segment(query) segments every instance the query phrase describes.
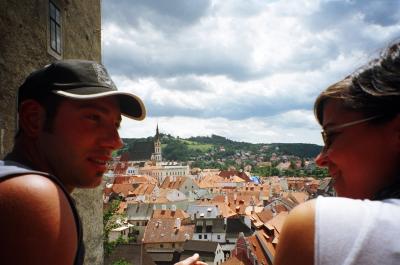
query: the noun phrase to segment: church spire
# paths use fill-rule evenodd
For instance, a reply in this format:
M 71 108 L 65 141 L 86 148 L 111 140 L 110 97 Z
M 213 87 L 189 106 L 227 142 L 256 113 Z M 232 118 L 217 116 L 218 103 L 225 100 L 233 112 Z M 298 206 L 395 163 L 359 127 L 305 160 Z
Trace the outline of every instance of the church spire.
M 159 140 L 160 136 L 159 135 L 158 123 L 157 122 L 156 132 L 155 139 L 158 140 Z
M 157 122 L 156 133 L 156 134 L 154 138 L 154 152 L 152 156 L 153 158 L 151 159 L 157 161 L 155 162 L 160 162 L 162 161 L 162 157 L 161 144 L 159 131 L 158 124 Z

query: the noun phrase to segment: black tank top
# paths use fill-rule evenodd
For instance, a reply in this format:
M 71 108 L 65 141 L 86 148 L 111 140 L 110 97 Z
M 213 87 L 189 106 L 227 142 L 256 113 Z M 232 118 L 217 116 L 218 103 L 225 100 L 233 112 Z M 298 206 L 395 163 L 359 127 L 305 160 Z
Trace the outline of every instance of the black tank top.
M 22 175 L 29 174 L 33 174 L 40 175 L 44 176 L 48 178 L 58 185 L 63 191 L 67 198 L 71 207 L 74 217 L 78 234 L 78 238 L 77 251 L 74 262 L 74 265 L 82 265 L 84 260 L 85 248 L 83 242 L 82 231 L 82 227 L 79 215 L 75 206 L 75 203 L 73 199 L 66 190 L 62 183 L 54 176 L 44 172 L 36 171 L 28 168 L 23 165 L 13 161 L 6 160 L 4 161 L 0 160 L 0 182 L 6 179 Z

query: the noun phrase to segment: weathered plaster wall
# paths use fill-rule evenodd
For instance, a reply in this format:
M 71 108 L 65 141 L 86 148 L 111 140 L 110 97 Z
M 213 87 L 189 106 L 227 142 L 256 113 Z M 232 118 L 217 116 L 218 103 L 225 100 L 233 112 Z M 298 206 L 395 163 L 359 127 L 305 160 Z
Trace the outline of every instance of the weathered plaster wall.
M 0 159 L 12 148 L 15 131 L 16 95 L 17 89 L 27 75 L 35 69 L 39 68 L 57 59 L 48 52 L 48 12 L 49 0 L 0 0 L 0 128 Z M 58 58 L 69 59 L 85 59 L 101 61 L 101 5 L 101 0 L 55 0 L 53 1 L 61 10 L 62 16 L 63 55 Z M 75 190 L 73 195 L 77 202 L 78 209 L 81 215 L 84 226 L 84 238 L 86 246 L 86 253 L 85 264 L 103 264 L 102 233 L 103 229 L 102 218 L 102 195 L 101 188 L 91 190 Z

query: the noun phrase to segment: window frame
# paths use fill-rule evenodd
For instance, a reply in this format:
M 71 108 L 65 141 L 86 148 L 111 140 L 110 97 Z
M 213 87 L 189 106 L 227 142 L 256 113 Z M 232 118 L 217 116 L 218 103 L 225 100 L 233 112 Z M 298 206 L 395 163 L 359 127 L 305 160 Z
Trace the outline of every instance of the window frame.
M 51 55 L 57 59 L 63 59 L 64 41 L 63 27 L 64 23 L 64 13 L 61 5 L 58 0 L 49 0 L 47 6 L 47 47 L 47 52 Z

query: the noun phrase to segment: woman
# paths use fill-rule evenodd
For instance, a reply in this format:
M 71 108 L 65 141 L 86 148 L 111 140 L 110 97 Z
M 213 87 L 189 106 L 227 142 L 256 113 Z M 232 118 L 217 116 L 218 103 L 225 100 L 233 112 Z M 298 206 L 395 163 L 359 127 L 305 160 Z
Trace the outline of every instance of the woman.
M 400 264 L 400 111 L 400 42 L 388 48 L 381 58 L 373 61 L 365 67 L 343 80 L 329 87 L 319 95 L 315 103 L 314 110 L 317 119 L 323 128 L 322 135 L 325 147 L 316 159 L 317 164 L 328 168 L 339 198 L 318 198 L 300 205 L 291 211 L 283 228 L 275 259 L 275 265 L 312 264 Z

